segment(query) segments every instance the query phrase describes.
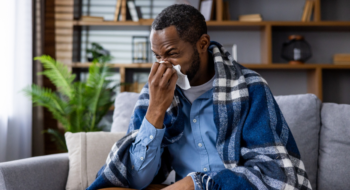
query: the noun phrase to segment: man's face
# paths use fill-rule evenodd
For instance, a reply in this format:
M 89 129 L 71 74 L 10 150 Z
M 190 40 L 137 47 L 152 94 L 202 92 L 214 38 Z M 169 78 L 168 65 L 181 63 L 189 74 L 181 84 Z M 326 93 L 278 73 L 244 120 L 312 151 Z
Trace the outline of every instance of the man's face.
M 174 26 L 170 26 L 162 30 L 152 30 L 150 35 L 151 43 L 151 48 L 155 55 L 158 61 L 167 61 L 173 65 L 181 65 L 181 72 L 187 75 L 189 81 L 191 81 L 199 69 L 200 65 L 200 59 L 199 54 L 196 48 L 192 44 L 181 39 L 180 38 Z

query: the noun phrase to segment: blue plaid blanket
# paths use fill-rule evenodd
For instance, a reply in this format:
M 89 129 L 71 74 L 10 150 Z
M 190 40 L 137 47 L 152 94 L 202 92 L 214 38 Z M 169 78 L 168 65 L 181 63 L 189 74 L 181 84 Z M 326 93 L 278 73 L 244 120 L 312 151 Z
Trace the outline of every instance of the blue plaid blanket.
M 257 73 L 244 67 L 233 60 L 230 54 L 217 42 L 211 42 L 209 49 L 213 56 L 215 67 L 215 73 L 213 97 L 214 120 L 218 132 L 216 142 L 216 147 L 226 169 L 219 172 L 195 172 L 195 182 L 203 189 L 210 189 L 214 190 L 227 189 L 312 189 L 309 181 L 295 141 L 287 124 L 265 80 Z M 114 144 L 105 164 L 98 173 L 95 181 L 86 189 L 90 190 L 108 187 L 130 187 L 127 176 L 130 163 L 129 154 L 129 148 L 135 139 L 149 105 L 149 94 L 147 83 L 142 90 L 131 118 L 127 135 Z M 175 91 L 173 102 L 167 110 L 164 122 L 166 131 L 161 145 L 164 149 L 161 162 L 161 167 L 153 183 L 160 183 L 165 180 L 171 169 L 169 154 L 167 150 L 168 145 L 175 142 L 182 137 L 184 128 L 183 115 L 179 98 L 179 94 Z

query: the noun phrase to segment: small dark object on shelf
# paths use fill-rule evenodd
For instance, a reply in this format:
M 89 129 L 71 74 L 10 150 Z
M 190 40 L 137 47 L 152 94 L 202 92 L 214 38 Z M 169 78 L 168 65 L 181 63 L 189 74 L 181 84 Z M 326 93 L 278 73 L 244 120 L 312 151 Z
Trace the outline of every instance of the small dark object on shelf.
M 310 45 L 305 41 L 303 36 L 299 35 L 291 35 L 288 37 L 289 41 L 284 43 L 283 42 L 282 52 L 281 56 L 291 64 L 298 65 L 303 64 L 312 56 L 311 49 Z
M 109 51 L 103 48 L 100 44 L 94 42 L 92 43 L 91 44 L 92 48 L 90 49 L 86 49 L 86 56 L 88 61 L 91 62 L 95 59 L 99 60 L 100 63 L 101 62 L 106 62 L 110 61 L 111 58 L 110 53 Z M 106 60 L 100 60 L 101 59 L 108 59 Z

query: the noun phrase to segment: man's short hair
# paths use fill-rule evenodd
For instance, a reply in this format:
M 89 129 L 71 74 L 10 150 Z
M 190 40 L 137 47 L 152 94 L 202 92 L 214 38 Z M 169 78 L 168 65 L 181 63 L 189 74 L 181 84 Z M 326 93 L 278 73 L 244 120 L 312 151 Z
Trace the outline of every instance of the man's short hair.
M 175 26 L 178 34 L 181 39 L 190 43 L 193 45 L 198 41 L 203 34 L 207 34 L 207 28 L 204 16 L 196 9 L 192 6 L 183 4 L 174 4 L 164 9 L 155 19 L 152 24 L 152 29 L 157 30 L 162 30 L 172 25 Z

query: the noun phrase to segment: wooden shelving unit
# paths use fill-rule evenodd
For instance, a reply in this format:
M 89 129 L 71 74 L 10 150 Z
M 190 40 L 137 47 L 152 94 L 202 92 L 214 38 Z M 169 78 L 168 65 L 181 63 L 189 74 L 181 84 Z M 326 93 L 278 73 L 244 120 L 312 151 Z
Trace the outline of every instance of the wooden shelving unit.
M 242 63 L 243 66 L 250 69 L 292 69 L 290 70 L 299 69 L 309 70 L 312 69 L 350 69 L 350 65 L 340 65 L 320 64 L 313 64 L 295 65 L 291 65 L 283 63 L 260 64 L 246 64 Z M 153 63 L 109 63 L 108 65 L 112 68 L 148 68 L 150 69 Z M 92 64 L 90 63 L 74 63 L 68 66 L 75 68 L 87 68 Z
M 294 21 L 268 21 L 254 22 L 232 21 L 207 21 L 207 25 L 208 27 L 215 26 L 221 26 L 225 27 L 230 26 L 234 27 L 237 26 L 237 27 L 242 26 L 310 26 L 325 26 L 330 27 L 334 26 L 339 27 L 346 27 L 350 28 L 350 21 L 312 21 L 308 22 Z M 74 21 L 70 24 L 73 24 L 75 26 L 151 26 L 153 20 L 149 20 L 137 22 L 129 21 L 120 21 L 116 22 L 112 21 L 98 21 L 100 22 L 92 21 L 82 21 L 76 20 L 78 21 Z M 64 25 L 64 23 L 61 23 L 61 25 Z
M 274 63 L 273 59 L 273 35 L 276 28 L 282 28 L 286 30 L 293 29 L 300 29 L 308 31 L 350 31 L 350 21 L 321 21 L 321 0 L 315 0 L 315 11 L 313 21 L 308 22 L 294 21 L 273 21 L 251 22 L 229 21 L 224 21 L 220 18 L 216 21 L 207 21 L 208 30 L 220 31 L 221 30 L 254 30 L 260 32 L 261 36 L 260 48 L 261 52 L 261 57 L 260 64 L 247 64 L 241 63 L 246 67 L 257 71 L 266 70 L 271 70 L 277 72 L 281 70 L 296 71 L 305 71 L 307 74 L 307 92 L 315 94 L 322 100 L 324 92 L 323 86 L 324 80 L 322 73 L 326 70 L 346 70 L 350 71 L 350 65 L 336 65 L 320 63 L 308 63 L 304 65 L 290 65 L 283 63 Z M 77 52 L 81 51 L 79 41 L 81 31 L 83 27 L 99 26 L 103 27 L 124 26 L 151 26 L 153 20 L 143 20 L 139 22 L 126 21 L 122 22 L 105 21 L 101 22 L 94 22 L 80 21 L 78 16 L 74 20 L 74 0 L 56 0 L 55 4 L 57 8 L 55 9 L 56 27 L 55 31 L 56 37 L 56 56 L 57 60 L 66 63 L 73 69 L 87 68 L 90 63 L 80 63 L 80 56 Z M 126 71 L 131 69 L 151 69 L 152 63 L 117 63 L 110 66 L 114 68 L 118 68 L 121 78 L 120 82 L 126 82 Z M 73 45 L 74 41 L 77 45 Z M 81 6 L 81 0 L 79 5 Z

